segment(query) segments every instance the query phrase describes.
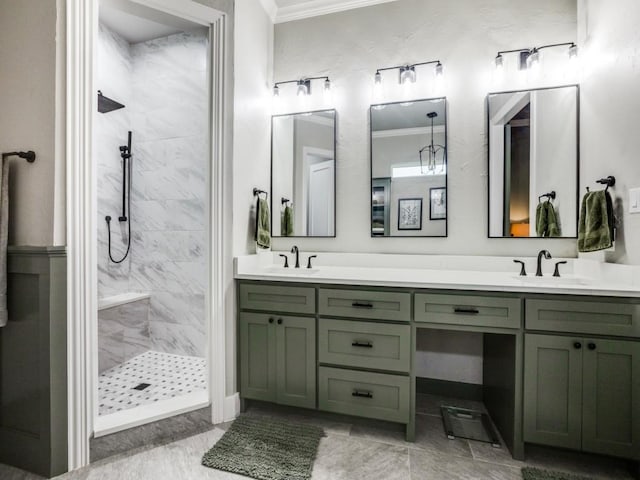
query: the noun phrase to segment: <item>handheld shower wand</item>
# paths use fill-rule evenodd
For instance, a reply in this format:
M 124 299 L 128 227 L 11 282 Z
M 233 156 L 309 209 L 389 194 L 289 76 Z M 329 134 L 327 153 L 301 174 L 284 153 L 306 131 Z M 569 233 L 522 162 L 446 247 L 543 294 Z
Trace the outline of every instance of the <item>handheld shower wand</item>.
M 108 237 L 108 254 L 111 261 L 116 264 L 121 263 L 126 259 L 130 251 L 131 243 L 131 218 L 130 209 L 131 205 L 132 155 L 131 151 L 132 139 L 132 132 L 128 131 L 128 145 L 119 147 L 123 170 L 122 207 L 122 215 L 117 218 L 121 222 L 128 222 L 127 247 L 126 251 L 121 259 L 117 260 L 113 258 L 111 251 L 111 234 L 110 225 L 112 218 L 111 216 L 106 216 L 105 219 L 107 225 Z M 128 212 L 129 217 L 126 216 Z

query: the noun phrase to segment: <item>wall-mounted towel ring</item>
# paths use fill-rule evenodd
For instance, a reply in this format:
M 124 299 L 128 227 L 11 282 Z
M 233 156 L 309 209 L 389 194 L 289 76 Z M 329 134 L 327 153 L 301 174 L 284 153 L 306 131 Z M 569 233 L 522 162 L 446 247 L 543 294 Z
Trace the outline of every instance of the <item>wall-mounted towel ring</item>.
M 555 191 L 551 191 L 551 192 L 543 194 L 538 197 L 540 203 L 543 197 L 546 197 L 548 202 L 550 200 L 555 200 L 556 196 L 556 192 Z
M 615 186 L 616 180 L 614 176 L 607 176 L 606 178 L 602 178 L 598 180 L 596 180 L 596 183 L 606 185 L 605 190 L 606 191 L 608 191 L 608 188 L 611 187 Z M 588 193 L 590 191 L 588 185 L 586 189 Z
M 3 160 L 9 157 L 16 156 L 23 159 L 27 160 L 28 163 L 32 163 L 35 162 L 36 156 L 35 152 L 30 150 L 29 151 L 23 152 L 18 152 L 20 151 L 2 153 L 2 158 Z
M 268 197 L 268 193 L 265 191 L 254 187 L 253 190 L 253 195 L 255 196 L 259 196 L 260 194 L 264 194 L 266 199 L 267 195 Z

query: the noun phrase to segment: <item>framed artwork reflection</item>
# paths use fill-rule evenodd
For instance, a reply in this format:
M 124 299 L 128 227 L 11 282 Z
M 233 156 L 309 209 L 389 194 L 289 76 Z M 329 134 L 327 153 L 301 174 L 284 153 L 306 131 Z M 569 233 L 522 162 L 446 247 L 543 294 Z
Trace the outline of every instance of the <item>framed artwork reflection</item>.
M 422 230 L 422 198 L 405 198 L 398 200 L 398 230 Z
M 430 188 L 430 220 L 446 220 L 447 210 L 446 187 L 439 187 L 437 188 Z

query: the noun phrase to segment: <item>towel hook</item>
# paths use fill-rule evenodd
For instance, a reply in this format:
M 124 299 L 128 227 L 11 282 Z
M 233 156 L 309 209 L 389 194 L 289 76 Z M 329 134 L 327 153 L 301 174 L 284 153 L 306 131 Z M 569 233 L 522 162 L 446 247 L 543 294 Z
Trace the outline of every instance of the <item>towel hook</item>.
M 267 192 L 265 191 L 254 187 L 253 190 L 253 195 L 255 196 L 259 196 L 260 194 L 264 194 L 266 199 L 267 195 Z
M 12 156 L 16 156 L 23 159 L 27 160 L 28 163 L 32 163 L 35 162 L 36 156 L 35 152 L 31 150 L 24 152 L 18 152 L 20 151 L 2 153 L 2 157 L 3 161 L 4 159 Z
M 281 200 L 281 204 L 286 204 L 290 202 L 290 200 L 284 197 L 282 197 Z

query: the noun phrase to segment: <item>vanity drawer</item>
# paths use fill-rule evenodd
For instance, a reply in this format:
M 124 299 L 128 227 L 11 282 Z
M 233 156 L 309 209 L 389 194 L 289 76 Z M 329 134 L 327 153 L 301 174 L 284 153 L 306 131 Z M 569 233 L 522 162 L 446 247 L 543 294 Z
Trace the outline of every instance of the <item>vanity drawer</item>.
M 411 327 L 407 325 L 391 324 L 328 319 L 321 318 L 319 322 L 319 362 L 347 366 L 404 372 L 408 372 L 410 368 L 411 339 Z
M 401 292 L 327 289 L 319 289 L 319 313 L 323 315 L 399 321 L 410 321 L 410 294 Z
M 521 299 L 517 298 L 437 294 L 415 294 L 415 322 L 421 322 L 440 323 L 447 324 L 510 328 L 520 328 L 521 322 Z
M 606 299 L 594 301 L 549 300 L 537 299 L 526 299 L 526 328 L 532 330 L 539 330 L 602 335 L 640 337 L 640 303 L 625 303 L 617 302 Z
M 319 410 L 403 423 L 409 423 L 410 403 L 410 377 L 323 367 L 319 367 Z
M 283 286 L 252 284 L 241 283 L 239 288 L 240 300 L 240 309 L 244 309 L 311 314 L 315 313 L 315 293 L 314 288 L 302 287 Z

